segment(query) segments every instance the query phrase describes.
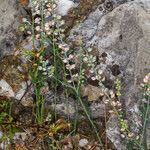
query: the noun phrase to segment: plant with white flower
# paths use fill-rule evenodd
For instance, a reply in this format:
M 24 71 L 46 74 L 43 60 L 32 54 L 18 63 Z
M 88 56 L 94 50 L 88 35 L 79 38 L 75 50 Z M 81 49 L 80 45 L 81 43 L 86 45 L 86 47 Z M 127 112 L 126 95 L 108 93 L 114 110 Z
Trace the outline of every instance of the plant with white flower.
M 101 69 L 97 68 L 96 59 L 96 55 L 95 57 L 92 53 L 93 49 L 90 47 L 91 48 L 87 48 L 87 50 L 86 50 L 84 55 L 83 56 L 83 61 L 89 68 L 89 73 L 92 75 L 90 75 L 92 80 L 95 81 L 93 80 L 98 80 L 99 82 L 99 86 L 103 87 L 103 86 L 102 82 L 105 81 L 105 77 L 103 75 L 103 71 Z
M 26 31 L 30 28 L 31 25 L 30 20 L 29 22 L 27 18 L 22 18 L 22 23 L 20 24 L 19 29 L 21 32 L 25 32 Z M 29 34 L 29 31 L 28 32 Z
M 57 5 L 55 1 L 47 1 L 49 0 L 41 1 L 36 0 L 32 2 L 31 3 L 31 10 L 32 8 L 31 15 L 31 20 L 24 18 L 22 20 L 25 25 L 28 24 L 30 25 L 30 28 L 21 27 L 21 30 L 24 31 L 26 30 L 29 37 L 30 36 L 32 35 L 28 33 L 32 32 L 30 31 L 34 24 L 34 29 L 35 39 L 39 40 L 43 42 L 43 39 L 51 37 L 51 40 L 54 42 L 60 42 L 63 37 L 64 39 L 64 31 L 63 27 L 65 23 L 66 22 L 62 19 L 61 15 L 55 14 Z M 30 39 L 32 38 L 27 38 Z
M 142 101 L 146 103 L 150 103 L 149 98 L 150 100 L 150 73 L 149 73 L 144 77 L 143 82 L 141 85 L 143 91 L 143 95 L 144 97 Z
M 49 77 L 53 76 L 54 72 L 54 66 L 50 65 L 48 60 L 44 60 L 42 56 L 40 56 L 40 62 L 38 68 L 38 70 L 42 72 L 42 75 Z
M 95 67 L 96 57 L 92 55 L 88 54 L 85 54 L 83 60 L 84 62 L 88 64 L 88 68 L 89 67 L 92 69 L 96 68 Z

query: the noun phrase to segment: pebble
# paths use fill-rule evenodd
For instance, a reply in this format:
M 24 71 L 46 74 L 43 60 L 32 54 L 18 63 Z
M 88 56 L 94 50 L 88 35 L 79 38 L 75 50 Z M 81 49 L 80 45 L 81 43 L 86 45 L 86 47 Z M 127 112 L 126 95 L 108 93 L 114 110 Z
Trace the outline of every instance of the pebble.
M 68 11 L 72 8 L 74 8 L 78 6 L 78 3 L 74 2 L 70 0 L 58 0 L 57 6 L 58 4 L 57 9 L 57 13 L 61 15 L 62 16 L 63 16 L 67 15 Z
M 82 147 L 86 146 L 88 144 L 88 140 L 86 139 L 81 139 L 79 142 L 79 146 Z
M 11 86 L 4 80 L 2 78 L 0 81 L 0 96 L 5 96 L 9 98 L 14 97 L 15 94 L 14 93 Z

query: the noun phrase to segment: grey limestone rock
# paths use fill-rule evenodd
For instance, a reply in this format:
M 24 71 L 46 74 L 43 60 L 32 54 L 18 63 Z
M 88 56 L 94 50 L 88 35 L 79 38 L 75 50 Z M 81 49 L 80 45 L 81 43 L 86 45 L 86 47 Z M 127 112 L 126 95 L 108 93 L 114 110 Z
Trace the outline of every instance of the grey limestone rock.
M 17 0 L 0 0 L 0 58 L 4 57 L 3 56 L 12 54 L 14 47 L 15 49 L 16 44 L 19 40 L 20 35 L 19 35 L 18 31 L 19 23 L 19 14 L 20 16 L 23 12 L 22 8 L 21 7 L 20 8 Z
M 114 81 L 118 78 L 120 78 L 122 84 L 121 87 L 122 88 L 121 93 L 122 93 L 121 98 L 122 103 L 126 112 L 126 116 L 128 120 L 131 132 L 138 133 L 141 126 L 141 121 L 139 107 L 139 103 L 141 99 L 142 93 L 140 93 L 140 84 L 143 78 L 150 70 L 150 34 L 150 0 L 136 0 L 131 2 L 121 1 L 113 1 L 113 6 L 112 10 L 108 10 L 103 6 L 107 3 L 101 5 L 93 12 L 89 16 L 86 20 L 73 28 L 69 37 L 67 41 L 75 41 L 77 36 L 78 35 L 82 37 L 83 41 L 85 47 L 93 47 L 97 49 L 99 56 L 100 61 L 105 56 L 105 63 L 100 62 L 99 66 L 104 72 L 106 76 L 109 80 Z M 111 136 L 109 140 L 113 140 L 113 136 Z

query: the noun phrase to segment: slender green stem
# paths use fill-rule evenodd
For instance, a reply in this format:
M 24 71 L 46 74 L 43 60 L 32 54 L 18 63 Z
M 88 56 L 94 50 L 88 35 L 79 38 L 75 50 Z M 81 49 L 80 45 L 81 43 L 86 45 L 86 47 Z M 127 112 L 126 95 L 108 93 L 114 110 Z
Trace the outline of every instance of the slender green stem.
M 93 128 L 96 135 L 101 146 L 103 146 L 103 145 L 98 132 L 97 129 L 90 116 L 88 113 L 88 111 L 87 111 L 85 106 L 82 101 L 80 97 L 78 97 L 78 99 L 84 111 L 84 112 L 86 115 L 89 121 Z M 77 93 L 76 92 L 76 94 L 77 94 Z
M 32 45 L 34 48 L 35 38 L 35 34 L 34 21 L 34 16 L 32 15 L 32 23 L 31 27 L 32 33 Z M 32 8 L 32 14 L 35 14 L 34 13 L 34 0 L 31 0 Z
M 146 110 L 143 117 L 144 117 L 144 120 L 142 132 L 140 142 L 140 146 L 143 144 L 141 143 L 145 141 L 143 141 L 144 136 L 146 139 L 146 129 L 149 115 L 150 109 L 149 101 L 146 105 Z M 147 147 L 145 143 L 145 149 L 147 149 Z M 146 141 L 144 142 L 146 143 Z

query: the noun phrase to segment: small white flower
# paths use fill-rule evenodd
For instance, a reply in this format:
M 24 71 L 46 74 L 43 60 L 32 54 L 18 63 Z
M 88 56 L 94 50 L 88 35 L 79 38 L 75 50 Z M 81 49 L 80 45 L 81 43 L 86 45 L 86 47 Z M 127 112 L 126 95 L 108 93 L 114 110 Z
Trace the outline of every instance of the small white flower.
M 115 94 L 112 94 L 111 96 L 112 100 L 115 96 Z
M 27 18 L 22 18 L 22 22 L 26 23 L 27 22 Z
M 51 21 L 51 25 L 54 26 L 55 25 L 55 21 Z
M 57 46 L 59 47 L 58 48 L 62 49 L 62 44 L 61 44 Z
M 70 64 L 67 64 L 66 67 L 68 70 L 70 68 Z
M 101 80 L 101 76 L 100 75 L 96 75 L 96 79 L 99 80 Z
M 53 10 L 50 8 L 46 9 L 51 12 Z
M 50 66 L 46 69 L 51 70 L 51 67 Z
M 115 107 L 116 105 L 117 107 L 117 103 L 114 101 L 113 100 L 111 104 L 113 104 L 111 105 Z
M 110 95 L 114 95 L 114 94 L 113 90 L 111 90 L 109 91 Z
M 46 68 L 42 68 L 43 71 L 46 71 Z
M 34 1 L 33 4 L 36 5 L 37 5 L 37 1 Z
M 51 35 L 53 33 L 49 31 L 48 33 L 47 31 L 47 35 Z
M 48 31 L 51 29 L 49 27 L 45 27 L 45 30 Z
M 36 31 L 41 31 L 40 26 L 37 26 L 35 27 Z
M 103 101 L 105 102 L 103 103 L 108 104 L 109 102 L 109 100 L 107 99 Z
M 58 35 L 58 32 L 54 32 L 54 35 Z
M 113 110 L 109 110 L 110 115 L 111 114 L 115 112 Z
M 150 76 L 146 75 L 143 80 L 144 83 L 148 83 L 149 79 L 149 77 Z
M 69 61 L 66 59 L 64 59 L 63 62 L 66 63 Z
M 123 132 L 126 130 L 123 128 L 121 128 L 120 131 Z
M 136 137 L 136 139 L 137 141 L 140 137 L 138 134 Z
M 117 104 L 119 107 L 123 105 L 118 101 L 117 100 Z
M 41 18 L 40 20 L 40 18 L 36 18 L 34 22 L 36 23 L 40 23 Z
M 57 18 L 59 21 L 62 17 L 59 15 L 57 15 L 56 19 Z
M 72 80 L 68 80 L 68 83 L 72 83 Z
M 77 73 L 73 76 L 78 77 L 80 75 Z
M 63 25 L 65 24 L 65 21 L 63 20 L 61 20 L 60 24 Z
M 120 137 L 125 138 L 125 135 L 123 134 L 120 135 L 122 136 Z
M 70 54 L 69 56 L 69 60 L 74 58 L 74 55 Z
M 88 48 L 87 51 L 90 52 L 92 51 L 92 48 Z
M 35 8 L 35 12 L 39 10 L 39 5 L 36 5 Z
M 57 38 L 54 38 L 53 41 L 56 42 L 57 42 Z
M 39 66 L 38 69 L 41 70 L 43 69 L 42 66 Z
M 45 5 L 50 8 L 51 6 L 49 2 L 48 4 Z
M 100 75 L 104 72 L 102 70 L 98 70 L 98 74 Z
M 44 27 L 45 25 L 45 27 L 49 27 L 49 23 L 45 23 Z
M 128 136 L 130 138 L 132 138 L 134 135 L 134 133 L 129 133 Z
M 73 70 L 71 69 L 75 69 L 75 64 L 71 64 L 73 65 L 70 65 L 70 69 Z
M 53 4 L 52 7 L 54 10 L 56 8 L 56 4 Z
M 91 77 L 91 78 L 93 81 L 97 79 L 95 77 Z
M 95 55 L 92 59 L 92 62 L 96 62 L 96 58 Z
M 84 57 L 83 60 L 84 62 L 88 62 L 88 58 L 86 57 Z
M 40 14 L 40 10 L 38 10 L 34 13 L 39 14 Z
M 31 34 L 31 31 L 27 31 L 27 34 Z
M 46 75 L 47 75 L 47 72 L 44 72 L 41 74 Z
M 89 70 L 90 73 L 94 73 L 94 70 Z
M 105 77 L 104 78 L 103 76 L 102 81 L 105 81 Z
M 61 29 L 62 34 L 65 30 L 66 29 Z
M 48 10 L 45 14 L 46 18 L 50 16 L 51 14 Z

